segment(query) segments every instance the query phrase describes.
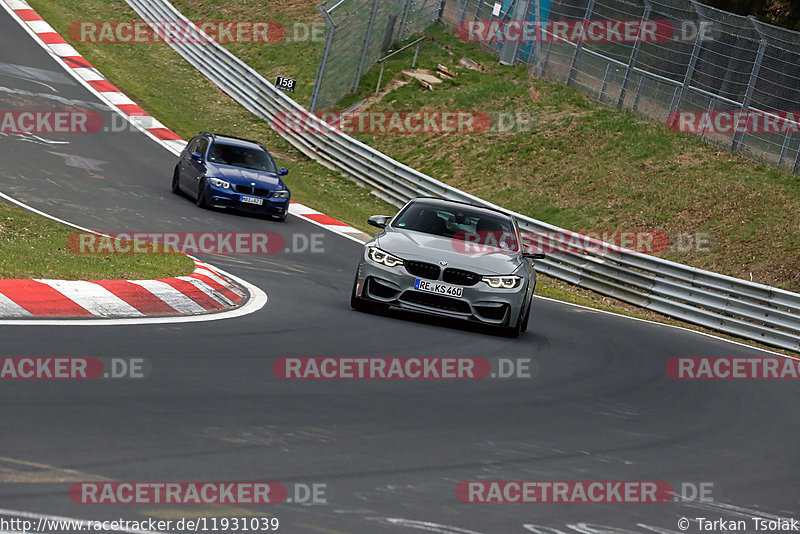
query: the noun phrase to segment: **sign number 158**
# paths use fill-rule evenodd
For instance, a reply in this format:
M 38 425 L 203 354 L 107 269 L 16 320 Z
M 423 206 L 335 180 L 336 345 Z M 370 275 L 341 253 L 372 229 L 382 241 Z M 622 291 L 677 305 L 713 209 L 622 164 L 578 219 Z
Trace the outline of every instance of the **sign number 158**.
M 294 92 L 296 81 L 295 79 L 288 78 L 281 76 L 277 76 L 275 86 L 279 89 L 286 91 Z

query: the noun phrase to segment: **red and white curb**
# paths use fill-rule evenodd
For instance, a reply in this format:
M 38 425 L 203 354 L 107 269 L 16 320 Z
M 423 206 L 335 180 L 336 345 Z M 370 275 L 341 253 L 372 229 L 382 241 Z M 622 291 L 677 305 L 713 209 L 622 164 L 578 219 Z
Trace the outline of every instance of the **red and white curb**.
M 33 9 L 23 0 L 0 0 L 0 4 L 4 3 L 36 39 L 77 79 L 103 101 L 142 131 L 176 155 L 180 154 L 187 142 L 145 111 L 106 78 L 84 58 Z M 369 238 L 368 234 L 302 204 L 292 201 L 290 207 L 290 214 L 300 217 L 330 231 L 360 242 L 366 242 Z
M 0 316 L 9 318 L 56 317 L 72 318 L 85 317 L 116 318 L 159 317 L 181 315 L 197 315 L 229 309 L 241 305 L 248 295 L 232 281 L 209 265 L 195 259 L 195 269 L 192 275 L 158 280 L 120 280 L 74 281 L 38 279 L 28 280 L 0 280 Z

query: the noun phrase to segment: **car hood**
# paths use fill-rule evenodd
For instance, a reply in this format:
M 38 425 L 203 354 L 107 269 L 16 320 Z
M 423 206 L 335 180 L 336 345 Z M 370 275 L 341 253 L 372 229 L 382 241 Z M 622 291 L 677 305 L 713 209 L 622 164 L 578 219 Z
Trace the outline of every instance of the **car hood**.
M 375 245 L 385 251 L 404 259 L 423 261 L 437 264 L 441 261 L 446 261 L 448 266 L 472 271 L 479 274 L 496 275 L 508 275 L 514 273 L 520 265 L 520 257 L 518 253 L 487 252 L 475 253 L 464 253 L 462 242 L 448 237 L 443 237 L 410 230 L 396 230 L 388 227 L 383 233 L 378 235 L 375 240 Z
M 263 171 L 259 171 L 226 165 L 220 165 L 208 164 L 207 171 L 208 176 L 222 179 L 238 185 L 250 185 L 255 182 L 257 186 L 266 187 L 270 189 L 276 189 L 280 187 L 284 187 L 282 180 L 276 174 Z

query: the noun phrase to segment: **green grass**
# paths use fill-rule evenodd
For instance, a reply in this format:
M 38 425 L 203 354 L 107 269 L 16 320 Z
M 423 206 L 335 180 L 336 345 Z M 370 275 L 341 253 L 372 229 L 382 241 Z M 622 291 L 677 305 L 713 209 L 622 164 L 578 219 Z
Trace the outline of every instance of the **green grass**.
M 77 231 L 43 217 L 13 206 L 0 202 L 0 279 L 19 279 L 42 278 L 74 280 L 135 279 L 158 279 L 191 274 L 194 268 L 194 261 L 182 254 L 118 254 L 84 255 L 73 252 L 68 246 L 68 238 Z

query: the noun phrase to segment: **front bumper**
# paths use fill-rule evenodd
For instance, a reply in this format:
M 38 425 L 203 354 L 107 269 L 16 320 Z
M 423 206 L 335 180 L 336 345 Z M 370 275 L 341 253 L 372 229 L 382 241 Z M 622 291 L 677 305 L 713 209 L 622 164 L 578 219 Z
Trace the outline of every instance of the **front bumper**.
M 519 287 L 512 289 L 493 289 L 482 281 L 472 286 L 463 286 L 463 297 L 457 298 L 420 291 L 414 288 L 417 277 L 411 274 L 402 266 L 388 267 L 375 263 L 365 257 L 359 265 L 356 280 L 356 296 L 398 308 L 449 317 L 475 321 L 492 325 L 515 325 L 524 309 L 527 283 L 523 282 Z
M 212 207 L 234 209 L 245 213 L 260 214 L 282 217 L 288 212 L 290 202 L 290 198 L 276 198 L 242 194 L 229 189 L 220 188 L 211 184 L 207 184 L 207 196 L 208 202 Z M 247 203 L 241 201 L 242 197 L 258 198 L 263 201 L 262 205 Z

